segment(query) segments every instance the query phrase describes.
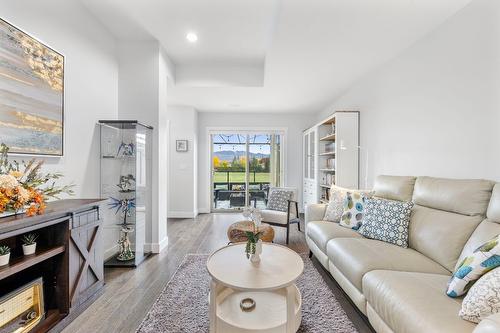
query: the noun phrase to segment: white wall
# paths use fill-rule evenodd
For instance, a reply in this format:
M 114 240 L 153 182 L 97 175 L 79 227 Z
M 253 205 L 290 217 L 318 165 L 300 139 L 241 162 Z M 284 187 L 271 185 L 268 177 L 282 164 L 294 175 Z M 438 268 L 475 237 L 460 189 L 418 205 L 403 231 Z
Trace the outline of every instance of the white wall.
M 198 122 L 197 124 L 198 113 L 194 108 L 186 106 L 170 106 L 169 104 L 167 115 L 170 127 L 169 134 L 169 153 L 168 208 L 168 217 L 173 218 L 190 218 L 195 217 L 198 213 L 197 195 L 198 181 L 198 153 L 197 149 L 198 141 Z M 176 152 L 176 140 L 188 140 L 188 152 Z
M 64 157 L 46 159 L 46 170 L 61 171 L 65 176 L 61 183 L 75 182 L 75 197 L 94 198 L 99 197 L 99 132 L 96 124 L 99 119 L 117 118 L 118 108 L 118 64 L 115 54 L 115 40 L 89 12 L 77 2 L 49 0 L 44 1 L 12 0 L 5 0 L 0 2 L 1 17 L 17 27 L 39 39 L 61 53 L 65 55 L 65 64 Z
M 209 148 L 210 142 L 207 129 L 208 127 L 231 128 L 245 127 L 250 128 L 287 128 L 285 163 L 285 176 L 286 186 L 297 187 L 299 196 L 299 202 L 301 202 L 302 186 L 302 131 L 306 128 L 312 117 L 311 115 L 293 114 L 233 113 L 208 113 L 200 112 L 198 116 L 198 159 L 198 181 L 199 183 L 198 194 L 199 213 L 205 213 L 210 211 L 210 165 Z
M 370 187 L 377 174 L 424 175 L 457 178 L 485 178 L 500 181 L 500 130 L 500 0 L 476 0 L 462 10 L 435 31 L 421 40 L 398 57 L 362 79 L 329 107 L 318 115 L 318 120 L 335 110 L 360 109 L 361 137 L 361 186 Z
M 153 127 L 152 160 L 152 207 L 151 226 L 147 227 L 146 237 L 150 242 L 150 250 L 157 254 L 167 246 L 167 175 L 168 135 L 167 104 L 167 77 L 171 74 L 169 61 L 157 41 L 142 41 L 138 42 L 119 42 L 118 49 L 120 70 L 119 75 L 119 118 L 124 119 L 132 119 L 137 120 Z

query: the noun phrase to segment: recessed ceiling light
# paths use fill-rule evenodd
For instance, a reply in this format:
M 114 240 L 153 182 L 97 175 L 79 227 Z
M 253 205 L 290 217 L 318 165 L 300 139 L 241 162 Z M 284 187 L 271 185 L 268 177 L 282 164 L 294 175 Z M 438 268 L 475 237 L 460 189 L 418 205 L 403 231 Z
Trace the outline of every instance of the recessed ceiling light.
M 186 38 L 189 42 L 194 43 L 198 40 L 198 38 L 197 34 L 193 32 L 189 32 L 188 34 L 187 32 Z

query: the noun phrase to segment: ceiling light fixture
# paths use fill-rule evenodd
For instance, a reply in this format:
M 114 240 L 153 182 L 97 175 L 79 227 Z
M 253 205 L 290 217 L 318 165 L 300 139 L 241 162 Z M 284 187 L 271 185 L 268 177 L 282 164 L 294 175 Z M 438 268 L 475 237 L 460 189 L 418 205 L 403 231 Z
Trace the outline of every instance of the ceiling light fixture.
M 189 32 L 188 34 L 187 32 L 186 38 L 189 42 L 193 43 L 197 42 L 198 38 L 197 34 L 193 32 Z

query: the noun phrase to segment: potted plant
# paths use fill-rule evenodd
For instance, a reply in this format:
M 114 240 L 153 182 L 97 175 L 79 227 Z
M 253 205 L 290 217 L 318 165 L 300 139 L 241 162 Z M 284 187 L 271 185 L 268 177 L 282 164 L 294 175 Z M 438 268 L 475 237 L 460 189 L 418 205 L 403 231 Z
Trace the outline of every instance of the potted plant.
M 260 239 L 262 232 L 256 232 L 257 229 L 254 223 L 254 231 L 246 231 L 247 241 L 245 250 L 246 254 L 248 260 L 249 259 L 253 262 L 259 262 L 260 260 L 260 256 L 262 249 L 262 242 Z
M 7 246 L 0 246 L 0 266 L 4 266 L 8 264 L 9 263 L 10 255 L 10 248 Z
M 24 255 L 31 255 L 35 253 L 36 249 L 36 241 L 38 237 L 39 236 L 33 233 L 29 233 L 22 236 L 22 246 Z
M 262 232 L 258 230 L 262 220 L 260 210 L 251 207 L 244 210 L 243 215 L 251 220 L 253 225 L 253 230 L 245 232 L 247 239 L 245 250 L 246 256 L 251 262 L 256 263 L 260 262 L 260 255 L 262 252 L 262 241 L 260 238 Z

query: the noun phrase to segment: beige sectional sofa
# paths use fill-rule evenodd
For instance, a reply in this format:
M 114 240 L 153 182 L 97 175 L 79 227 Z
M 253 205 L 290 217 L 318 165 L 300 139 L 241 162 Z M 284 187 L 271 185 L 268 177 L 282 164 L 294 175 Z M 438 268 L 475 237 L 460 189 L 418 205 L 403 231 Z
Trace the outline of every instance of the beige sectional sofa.
M 427 177 L 378 176 L 374 186 L 375 196 L 388 199 L 414 202 L 409 229 L 409 248 L 404 248 L 380 241 L 365 238 L 353 230 L 343 227 L 336 223 L 323 221 L 326 205 L 307 205 L 305 214 L 306 226 L 306 241 L 312 253 L 330 273 L 361 312 L 367 316 L 374 329 L 378 332 L 430 333 L 435 332 L 472 332 L 479 333 L 500 332 L 500 315 L 493 315 L 478 325 L 461 319 L 458 315 L 463 298 L 452 299 L 446 295 L 447 283 L 458 262 L 466 255 L 482 244 L 500 233 L 500 184 L 485 180 L 457 180 Z

